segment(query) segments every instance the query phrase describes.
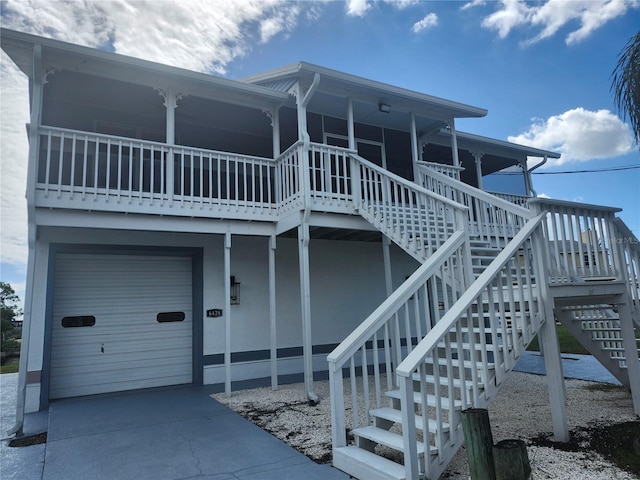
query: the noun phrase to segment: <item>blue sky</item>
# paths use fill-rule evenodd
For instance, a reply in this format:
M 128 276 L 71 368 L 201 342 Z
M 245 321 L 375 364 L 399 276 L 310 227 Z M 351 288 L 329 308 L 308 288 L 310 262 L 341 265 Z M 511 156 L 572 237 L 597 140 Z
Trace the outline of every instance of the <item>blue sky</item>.
M 536 192 L 555 198 L 624 208 L 620 215 L 636 235 L 640 237 L 640 169 L 601 173 L 548 175 L 555 171 L 592 170 L 640 164 L 640 153 L 627 125 L 619 118 L 610 91 L 611 75 L 620 50 L 640 28 L 640 2 L 636 0 L 553 0 L 538 2 L 508 1 L 345 1 L 217 0 L 213 2 L 116 0 L 103 1 L 1 0 L 1 26 L 231 78 L 238 78 L 302 60 L 342 71 L 488 109 L 486 118 L 458 121 L 457 129 L 563 153 L 561 159 L 545 168 L 533 178 Z M 0 278 L 14 284 L 23 297 L 26 262 L 26 209 L 24 198 L 27 147 L 24 125 L 28 120 L 27 80 L 2 53 L 0 97 L 0 201 Z

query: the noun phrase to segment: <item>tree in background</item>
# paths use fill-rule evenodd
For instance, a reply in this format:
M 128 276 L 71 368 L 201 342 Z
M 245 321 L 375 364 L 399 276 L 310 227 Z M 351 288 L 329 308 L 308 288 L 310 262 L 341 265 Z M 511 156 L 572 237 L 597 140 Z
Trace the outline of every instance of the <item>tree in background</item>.
M 1 340 L 0 347 L 0 351 L 4 353 L 11 354 L 19 353 L 20 349 L 20 343 L 16 340 L 21 337 L 21 330 L 15 326 L 16 318 L 20 316 L 22 312 L 18 305 L 20 299 L 9 283 L 0 281 L 0 334 Z
M 638 146 L 640 149 L 640 31 L 632 37 L 619 55 L 618 62 L 613 72 L 611 90 L 613 91 L 615 103 L 618 109 L 622 114 L 623 118 L 628 116 Z

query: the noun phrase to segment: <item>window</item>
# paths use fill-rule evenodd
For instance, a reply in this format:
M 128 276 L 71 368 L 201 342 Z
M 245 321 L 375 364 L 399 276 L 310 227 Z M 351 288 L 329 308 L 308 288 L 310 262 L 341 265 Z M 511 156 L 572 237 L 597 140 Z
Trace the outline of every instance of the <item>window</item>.
M 157 314 L 157 322 L 161 323 L 176 322 L 181 322 L 185 320 L 185 316 L 184 312 L 161 312 Z
M 94 316 L 70 316 L 68 317 L 63 317 L 61 323 L 62 323 L 62 327 L 66 328 L 81 327 L 89 327 L 94 326 L 96 321 Z

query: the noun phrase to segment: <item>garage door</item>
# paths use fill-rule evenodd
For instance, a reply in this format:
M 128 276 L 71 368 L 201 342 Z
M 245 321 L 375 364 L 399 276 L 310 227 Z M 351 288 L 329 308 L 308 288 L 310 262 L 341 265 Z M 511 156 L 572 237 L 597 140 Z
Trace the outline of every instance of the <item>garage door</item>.
M 51 345 L 50 384 L 49 397 L 53 399 L 192 382 L 192 310 L 191 257 L 119 255 L 59 254 L 56 256 Z

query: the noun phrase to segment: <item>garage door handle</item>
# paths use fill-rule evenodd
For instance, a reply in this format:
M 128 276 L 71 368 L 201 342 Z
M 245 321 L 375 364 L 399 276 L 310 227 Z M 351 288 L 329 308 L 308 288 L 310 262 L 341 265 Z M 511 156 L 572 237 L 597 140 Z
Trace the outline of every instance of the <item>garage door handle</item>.
M 101 344 L 101 353 L 104 353 L 104 344 Z

